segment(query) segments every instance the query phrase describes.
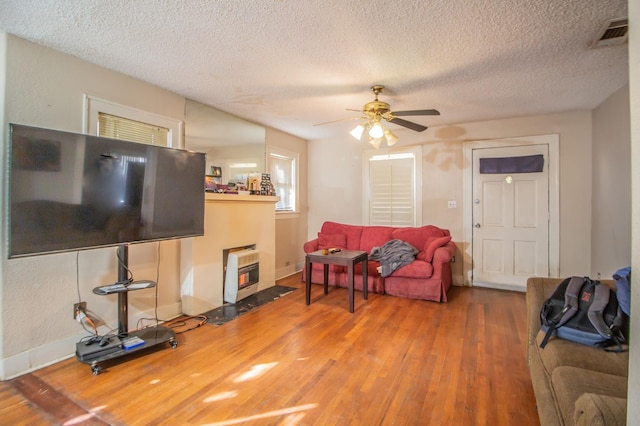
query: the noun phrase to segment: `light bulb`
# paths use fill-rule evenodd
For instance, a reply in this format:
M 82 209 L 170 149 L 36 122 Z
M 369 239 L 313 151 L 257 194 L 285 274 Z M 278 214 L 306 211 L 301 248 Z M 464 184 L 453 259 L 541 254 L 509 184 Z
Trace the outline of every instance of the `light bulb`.
M 370 137 L 375 139 L 380 138 L 384 135 L 384 130 L 382 125 L 379 122 L 375 122 L 369 131 L 369 135 Z

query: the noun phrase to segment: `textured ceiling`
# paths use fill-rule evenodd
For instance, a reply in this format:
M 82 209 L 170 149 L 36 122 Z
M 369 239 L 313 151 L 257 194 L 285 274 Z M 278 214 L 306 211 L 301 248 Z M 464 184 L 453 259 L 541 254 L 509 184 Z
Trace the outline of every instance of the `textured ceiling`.
M 374 97 L 368 88 L 375 83 L 388 86 L 380 99 L 391 104 L 393 110 L 437 108 L 442 116 L 409 118 L 426 126 L 445 125 L 509 117 L 593 108 L 628 81 L 627 45 L 589 49 L 607 19 L 627 17 L 627 0 L 492 0 L 483 2 L 464 0 L 328 0 L 306 1 L 282 0 L 187 0 L 183 1 L 119 0 L 1 0 L 0 5 L 0 30 L 78 57 L 140 79 L 227 112 L 310 140 L 341 135 L 354 124 L 348 121 L 317 126 L 313 124 L 359 116 L 345 108 L 359 108 Z

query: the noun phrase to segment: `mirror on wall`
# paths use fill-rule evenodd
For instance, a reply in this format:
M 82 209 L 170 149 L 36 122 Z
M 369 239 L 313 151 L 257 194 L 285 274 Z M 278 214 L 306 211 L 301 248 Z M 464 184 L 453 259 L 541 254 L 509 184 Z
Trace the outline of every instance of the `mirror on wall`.
M 185 149 L 207 153 L 207 174 L 212 175 L 219 179 L 220 183 L 227 183 L 231 180 L 236 180 L 253 172 L 265 172 L 265 135 L 266 131 L 264 127 L 192 100 L 187 99 L 185 113 Z

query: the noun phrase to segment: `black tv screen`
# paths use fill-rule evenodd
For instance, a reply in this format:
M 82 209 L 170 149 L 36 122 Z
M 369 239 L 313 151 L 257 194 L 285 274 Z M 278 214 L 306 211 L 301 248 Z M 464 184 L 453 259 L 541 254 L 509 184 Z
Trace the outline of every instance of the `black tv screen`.
M 204 235 L 204 202 L 205 154 L 68 132 L 11 124 L 9 136 L 8 187 L 9 200 L 8 215 L 8 258 L 16 257 Z

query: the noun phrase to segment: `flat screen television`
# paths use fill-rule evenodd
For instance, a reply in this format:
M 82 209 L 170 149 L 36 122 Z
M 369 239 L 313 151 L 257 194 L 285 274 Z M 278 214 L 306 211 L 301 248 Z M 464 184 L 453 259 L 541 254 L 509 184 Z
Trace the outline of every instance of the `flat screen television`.
M 8 257 L 10 258 L 196 236 L 204 234 L 204 202 L 205 154 L 201 153 L 15 124 L 10 124 L 8 150 Z

